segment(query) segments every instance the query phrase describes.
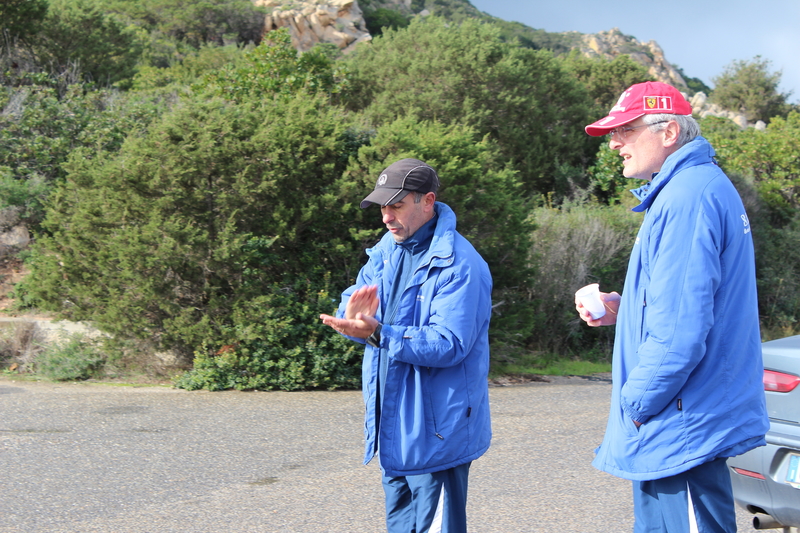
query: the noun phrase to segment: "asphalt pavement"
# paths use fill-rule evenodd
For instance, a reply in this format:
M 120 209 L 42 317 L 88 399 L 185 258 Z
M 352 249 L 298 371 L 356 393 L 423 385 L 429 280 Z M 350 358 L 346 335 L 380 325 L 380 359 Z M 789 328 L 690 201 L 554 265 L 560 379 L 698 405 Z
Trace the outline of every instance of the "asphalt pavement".
M 362 465 L 363 410 L 360 392 L 191 392 L 163 387 L 125 387 L 102 384 L 59 384 L 22 381 L 0 376 L 0 532 L 35 533 L 301 532 L 381 532 L 383 528 L 383 499 L 378 464 Z M 609 533 L 631 532 L 633 524 L 629 482 L 594 470 L 590 463 L 604 431 L 611 385 L 606 378 L 572 378 L 490 389 L 494 436 L 491 449 L 471 466 L 468 515 L 470 532 L 576 532 Z M 737 510 L 740 532 L 753 532 L 748 515 Z

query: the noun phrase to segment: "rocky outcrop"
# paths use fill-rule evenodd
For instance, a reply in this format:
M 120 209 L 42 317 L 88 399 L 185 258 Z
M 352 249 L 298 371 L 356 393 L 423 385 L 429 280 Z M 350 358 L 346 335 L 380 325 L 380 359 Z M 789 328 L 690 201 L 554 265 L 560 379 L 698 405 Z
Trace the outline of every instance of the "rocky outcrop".
M 760 120 L 753 124 L 748 122 L 744 114 L 726 110 L 719 105 L 708 102 L 706 93 L 699 92 L 691 97 L 689 101 L 692 107 L 693 115 L 697 116 L 701 118 L 712 116 L 729 119 L 743 129 L 750 127 L 760 130 L 766 129 L 766 124 Z
M 654 41 L 643 43 L 630 36 L 625 36 L 617 27 L 611 30 L 594 34 L 586 34 L 582 36 L 582 44 L 580 49 L 583 54 L 590 57 L 602 57 L 611 60 L 620 55 L 628 54 L 632 60 L 642 65 L 648 69 L 648 73 L 656 79 L 672 85 L 681 90 L 688 90 L 687 84 L 681 75 L 666 59 L 663 51 L 659 45 Z
M 7 251 L 24 248 L 31 242 L 30 234 L 24 224 L 19 224 L 5 231 L 0 232 L 0 258 Z
M 326 0 L 325 5 L 312 1 L 288 2 L 277 0 L 255 0 L 255 5 L 266 8 L 269 12 L 265 21 L 265 33 L 280 28 L 288 28 L 294 47 L 301 51 L 307 51 L 319 42 L 336 44 L 345 54 L 351 52 L 358 43 L 371 40 L 371 36 L 366 29 L 362 12 L 355 0 Z
M 12 206 L 4 209 L 0 209 L 0 258 L 14 253 L 28 246 L 31 240 L 30 234 L 25 224 L 21 221 L 19 215 L 23 208 Z M 2 276 L 0 276 L 0 281 L 2 280 Z

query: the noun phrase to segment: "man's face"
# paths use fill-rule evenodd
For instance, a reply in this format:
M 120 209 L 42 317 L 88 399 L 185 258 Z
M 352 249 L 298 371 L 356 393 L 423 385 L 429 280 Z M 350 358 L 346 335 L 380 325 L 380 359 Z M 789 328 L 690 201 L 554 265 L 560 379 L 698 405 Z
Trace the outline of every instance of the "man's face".
M 381 208 L 383 222 L 392 234 L 396 242 L 403 242 L 409 238 L 433 216 L 433 206 L 435 202 L 435 193 L 426 193 L 418 204 L 414 202 L 415 194 L 410 192 L 399 202 Z
M 665 130 L 651 132 L 642 119 L 642 117 L 619 128 L 636 128 L 626 134 L 623 140 L 623 135 L 617 134 L 609 141 L 609 147 L 613 150 L 619 150 L 619 154 L 623 159 L 623 175 L 628 178 L 651 180 L 653 174 L 659 172 L 664 162 L 673 150 L 665 146 Z

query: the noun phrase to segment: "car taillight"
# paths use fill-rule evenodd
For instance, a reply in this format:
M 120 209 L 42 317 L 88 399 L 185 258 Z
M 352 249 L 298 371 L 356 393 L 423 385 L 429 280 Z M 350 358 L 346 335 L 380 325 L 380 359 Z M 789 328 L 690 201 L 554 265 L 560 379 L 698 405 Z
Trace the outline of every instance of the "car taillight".
M 765 476 L 759 473 L 751 471 L 736 467 L 732 469 L 737 473 L 744 476 L 750 477 L 761 480 L 766 480 Z
M 800 377 L 793 375 L 769 370 L 765 370 L 763 378 L 764 388 L 765 391 L 781 392 L 789 392 L 795 389 L 800 383 Z

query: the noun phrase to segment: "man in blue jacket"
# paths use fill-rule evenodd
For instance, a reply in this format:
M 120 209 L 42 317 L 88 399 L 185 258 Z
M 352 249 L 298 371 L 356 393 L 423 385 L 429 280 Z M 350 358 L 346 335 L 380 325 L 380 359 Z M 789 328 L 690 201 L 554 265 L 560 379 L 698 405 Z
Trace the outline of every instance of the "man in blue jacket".
M 377 203 L 388 231 L 376 246 L 366 251 L 370 259 L 360 271 L 356 283 L 343 293 L 337 316 L 321 315 L 323 322 L 354 341 L 366 344 L 361 375 L 365 408 L 365 464 L 378 454 L 386 500 L 386 522 L 389 533 L 430 532 L 466 533 L 466 500 L 469 465 L 489 448 L 491 436 L 488 390 L 489 347 L 488 332 L 491 310 L 492 279 L 486 263 L 467 240 L 456 231 L 456 214 L 445 204 L 435 201 L 440 179 L 432 167 L 417 159 L 402 159 L 383 170 L 372 193 L 361 202 L 362 209 Z
M 589 136 L 608 135 L 609 146 L 623 157 L 624 176 L 648 181 L 632 193 L 642 202 L 632 210 L 646 213 L 631 253 L 623 294 L 602 293 L 607 313 L 596 321 L 576 299 L 579 316 L 591 326 L 616 324 L 611 407 L 606 434 L 593 463 L 596 468 L 633 481 L 635 532 L 689 533 L 692 521 L 700 531 L 736 532 L 735 511 L 726 459 L 765 444 L 765 434 L 769 427 L 765 404 L 752 236 L 749 221 L 736 189 L 714 161 L 714 149 L 701 135 L 690 105 L 676 88 L 656 81 L 632 85 L 621 97 L 608 116 L 586 127 Z

